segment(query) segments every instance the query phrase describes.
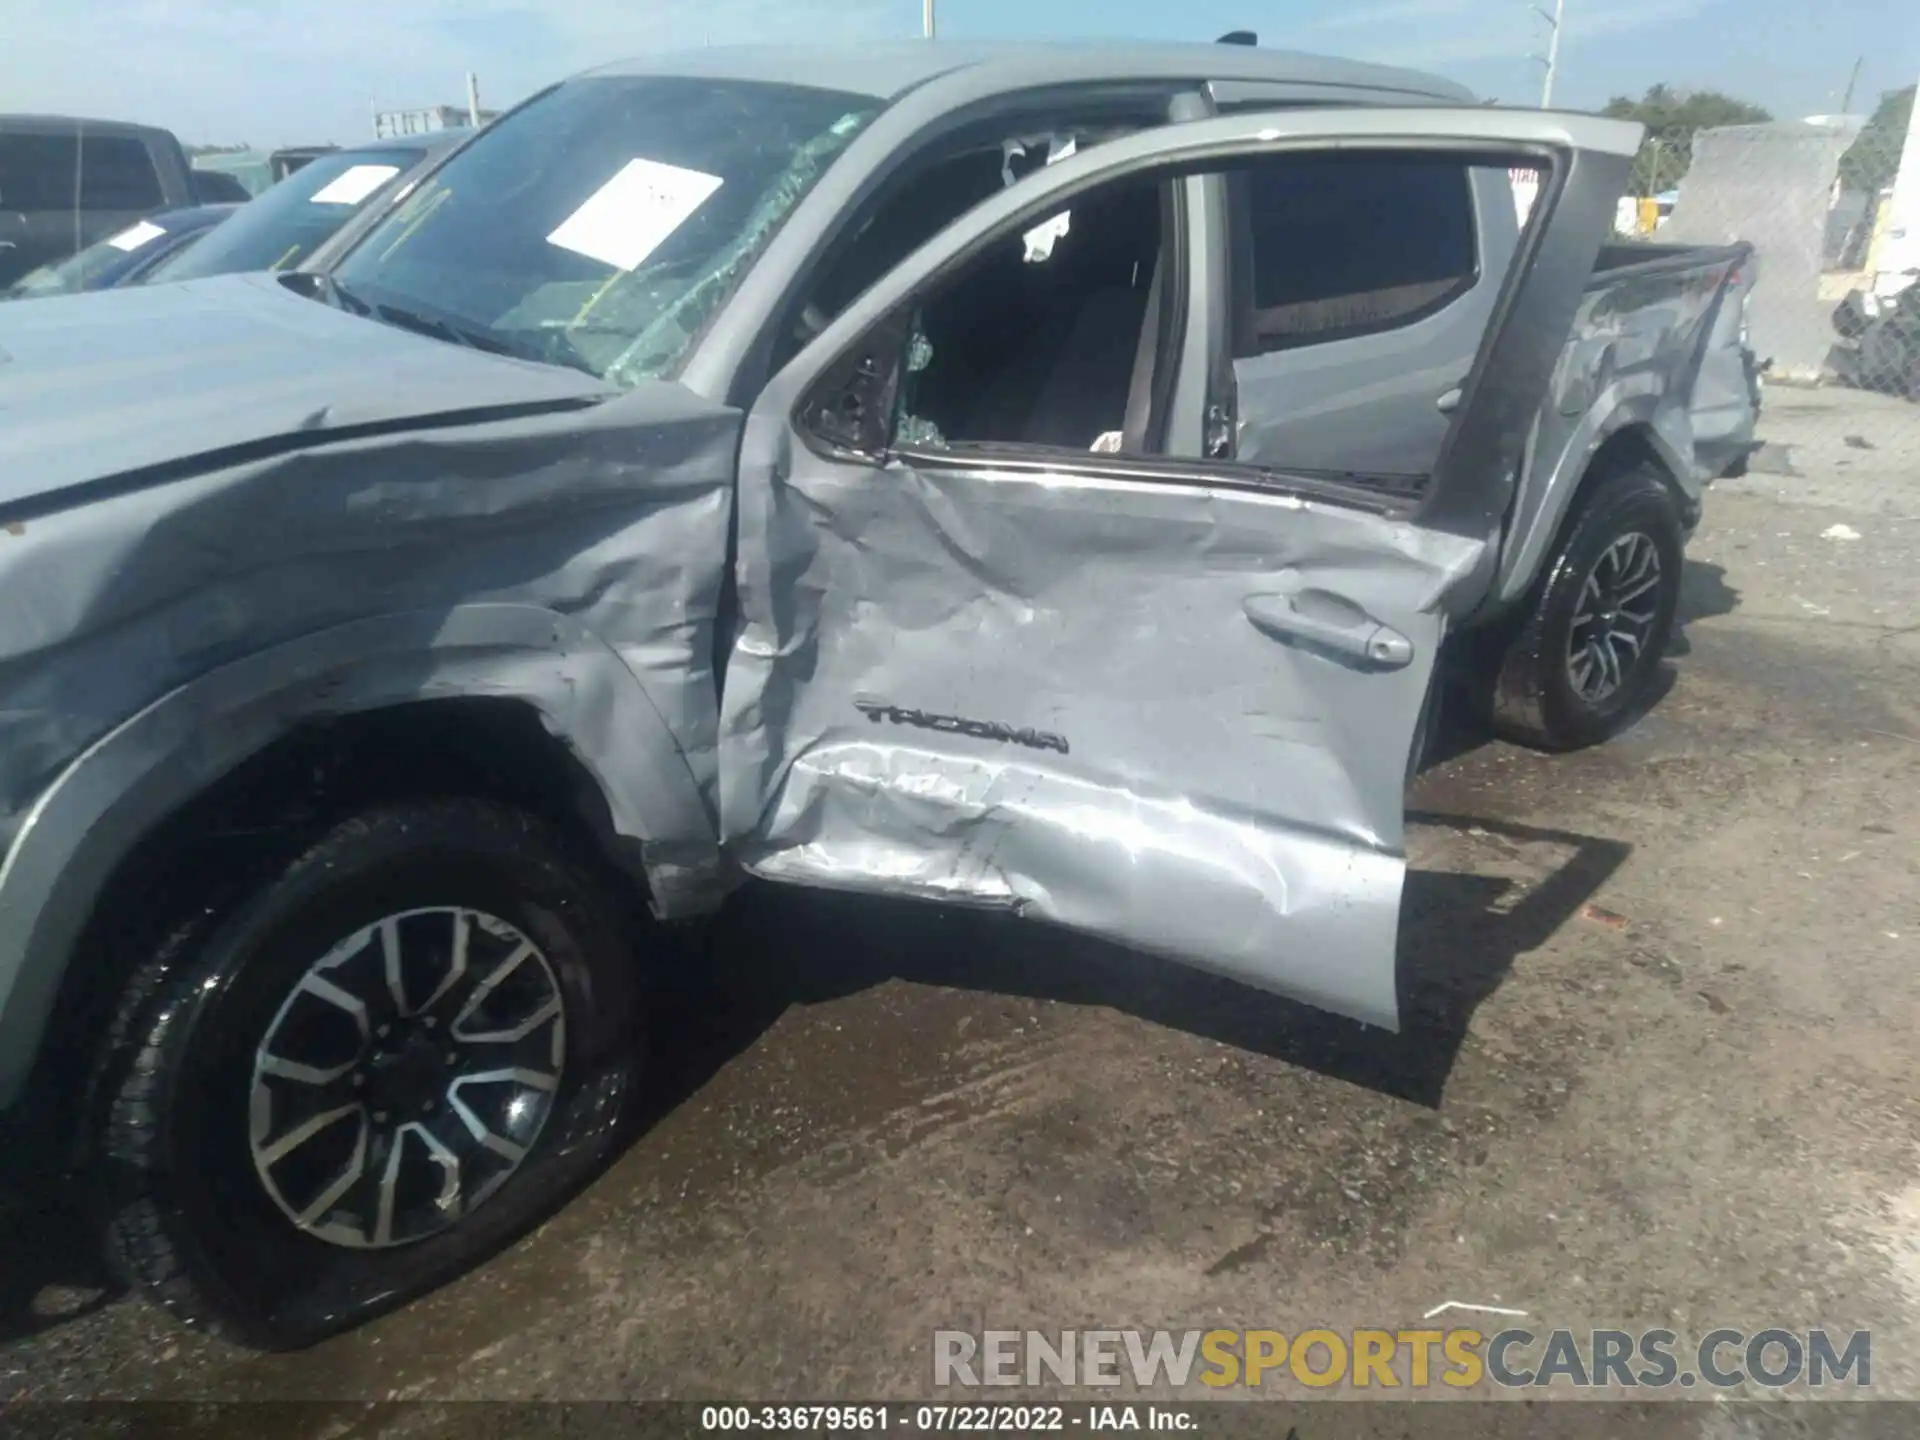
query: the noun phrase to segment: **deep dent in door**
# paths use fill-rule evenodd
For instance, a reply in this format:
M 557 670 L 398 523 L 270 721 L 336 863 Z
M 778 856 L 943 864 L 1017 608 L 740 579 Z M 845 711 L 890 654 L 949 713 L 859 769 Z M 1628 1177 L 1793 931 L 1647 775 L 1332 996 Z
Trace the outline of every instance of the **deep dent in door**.
M 1105 145 L 1026 179 L 935 239 L 841 315 L 763 391 L 746 424 L 737 505 L 739 629 L 721 700 L 722 835 L 756 874 L 812 885 L 999 906 L 1225 973 L 1379 1025 L 1398 1028 L 1394 978 L 1407 764 L 1444 631 L 1486 588 L 1522 448 L 1640 133 L 1615 121 L 1424 110 L 1201 120 Z M 1536 206 L 1537 223 L 1471 373 L 1417 524 L 1198 476 L 1121 474 L 1089 455 L 1067 476 L 1031 454 L 994 461 L 913 454 L 881 464 L 815 451 L 795 434 L 792 417 L 829 365 L 852 361 L 916 287 L 1003 227 L 1008 234 L 1056 211 L 1075 188 L 1126 170 L 1283 144 L 1296 130 L 1301 145 L 1384 136 L 1551 148 L 1566 159 Z M 1246 603 L 1288 589 L 1323 591 L 1372 621 L 1389 663 L 1331 657 L 1255 630 L 1285 626 L 1288 606 Z M 1067 750 L 1020 744 L 997 727 L 1060 736 Z
M 768 879 L 1009 910 L 1231 976 L 1391 1030 L 1400 1024 L 1394 979 L 1408 740 L 1446 623 L 1445 601 L 1487 558 L 1485 544 L 1287 496 L 1126 484 L 1125 502 L 1103 505 L 1087 477 L 889 466 L 837 473 L 803 450 L 787 451 L 771 484 L 748 479 L 740 491 L 742 625 L 722 697 L 722 833 L 748 870 Z M 1263 636 L 1240 612 L 1246 596 L 1315 589 L 1349 597 L 1408 630 L 1417 659 L 1401 668 L 1360 666 Z M 1235 746 L 1266 758 L 1239 778 L 1196 757 Z M 1157 770 L 1205 777 L 1184 790 Z M 1162 766 L 1184 723 L 1188 750 Z M 1275 824 L 1276 809 L 1310 823 Z

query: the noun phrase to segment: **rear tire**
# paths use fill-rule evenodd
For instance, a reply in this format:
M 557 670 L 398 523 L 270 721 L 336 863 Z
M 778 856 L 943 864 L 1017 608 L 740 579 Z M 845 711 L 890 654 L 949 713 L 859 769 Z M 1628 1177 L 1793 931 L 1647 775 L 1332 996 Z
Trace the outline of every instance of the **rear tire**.
M 540 820 L 490 802 L 439 800 L 389 805 L 343 822 L 232 905 L 214 906 L 173 928 L 127 986 L 96 1078 L 94 1123 L 110 1263 L 175 1316 L 247 1345 L 299 1349 L 439 1285 L 484 1259 L 552 1211 L 605 1162 L 622 1137 L 639 1060 L 632 908 L 600 866 Z
M 1640 713 L 1656 684 L 1673 629 L 1680 587 L 1684 533 L 1677 507 L 1657 468 L 1642 464 L 1608 479 L 1587 499 L 1534 592 L 1530 607 L 1495 662 L 1489 707 L 1494 728 L 1504 738 L 1545 751 L 1568 751 L 1598 744 L 1614 735 Z

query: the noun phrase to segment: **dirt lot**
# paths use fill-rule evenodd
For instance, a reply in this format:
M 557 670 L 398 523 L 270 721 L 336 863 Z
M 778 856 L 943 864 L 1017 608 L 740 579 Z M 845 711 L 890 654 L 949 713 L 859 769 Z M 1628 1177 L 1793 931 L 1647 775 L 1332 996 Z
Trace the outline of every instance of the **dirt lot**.
M 1469 738 L 1419 781 L 1403 967 L 1416 1014 L 1398 1038 L 1019 923 L 769 893 L 750 895 L 725 922 L 711 967 L 684 984 L 701 1025 L 674 1034 L 665 1066 L 676 1104 L 599 1183 L 545 1228 L 469 1279 L 368 1329 L 293 1358 L 225 1350 L 95 1286 L 52 1214 L 14 1217 L 0 1299 L 0 1396 L 579 1398 L 926 1398 L 936 1326 L 1407 1326 L 1445 1299 L 1524 1309 L 1536 1326 L 1872 1328 L 1874 1392 L 1920 1399 L 1920 739 L 1920 422 L 1860 399 L 1777 393 L 1779 423 L 1909 436 L 1905 460 L 1850 478 L 1813 438 L 1796 442 L 1791 469 L 1718 487 L 1692 552 L 1673 689 L 1653 715 L 1605 750 L 1553 760 Z

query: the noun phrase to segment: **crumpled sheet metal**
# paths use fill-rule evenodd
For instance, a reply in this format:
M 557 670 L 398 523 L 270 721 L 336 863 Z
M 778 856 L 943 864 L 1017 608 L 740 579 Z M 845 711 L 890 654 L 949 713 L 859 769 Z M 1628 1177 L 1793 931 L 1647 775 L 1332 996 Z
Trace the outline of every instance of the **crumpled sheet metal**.
M 21 535 L 0 533 L 0 791 L 14 802 L 113 725 L 174 688 L 243 655 L 371 615 L 441 611 L 485 601 L 529 604 L 580 620 L 611 646 L 645 686 L 676 736 L 712 735 L 712 633 L 723 567 L 735 414 L 666 387 L 594 411 L 327 445 L 24 522 Z M 717 784 L 710 746 L 689 750 L 688 767 L 706 794 Z
M 417 426 L 424 417 L 601 398 L 617 392 L 583 372 L 489 356 L 290 296 L 272 276 L 246 275 L 87 294 L 8 306 L 0 318 L 0 379 L 0 509 L 73 486 L 198 455 L 307 435 L 398 423 Z
M 802 450 L 788 456 L 779 479 L 747 474 L 739 497 L 741 631 L 728 676 L 722 716 L 722 831 L 749 869 L 765 877 L 1003 908 L 1186 961 L 1389 1028 L 1398 1027 L 1394 974 L 1407 756 L 1450 597 L 1482 564 L 1484 545 L 1286 496 L 890 463 L 883 471 L 833 464 Z M 1261 634 L 1242 612 L 1248 596 L 1314 588 L 1345 595 L 1408 634 L 1422 660 L 1400 671 L 1371 671 Z
M 1677 479 L 1695 495 L 1704 479 L 1695 462 L 1694 415 L 1709 415 L 1728 398 L 1710 389 L 1703 395 L 1697 377 L 1709 326 L 1729 357 L 1738 363 L 1738 308 L 1721 306 L 1720 272 L 1703 266 L 1671 268 L 1607 277 L 1584 297 L 1550 391 L 1549 410 L 1559 418 L 1577 417 L 1587 429 L 1605 429 L 1622 397 L 1644 395 L 1656 402 L 1650 419 L 1672 448 Z
M 1556 368 L 1528 452 L 1529 475 L 1519 489 L 1502 559 L 1497 598 L 1517 601 L 1534 582 L 1595 454 L 1611 434 L 1628 425 L 1644 425 L 1684 494 L 1696 501 L 1713 475 L 1701 463 L 1705 445 L 1730 447 L 1751 436 L 1756 418 L 1739 344 L 1738 293 L 1729 293 L 1722 304 L 1719 276 L 1727 267 L 1702 264 L 1600 275 L 1584 296 Z
M 328 442 L 61 508 L 62 497 L 38 498 L 10 471 L 7 490 L 31 517 L 0 526 L 0 839 L 11 843 L 0 877 L 0 1104 L 25 1067 L 51 991 L 43 975 L 22 993 L 20 976 L 65 963 L 47 941 L 72 929 L 73 916 L 47 913 L 55 878 L 68 911 L 85 906 L 70 868 L 48 862 L 77 853 L 89 806 L 74 798 L 106 784 L 99 760 L 119 740 L 117 764 L 174 768 L 183 787 L 220 773 L 241 756 L 221 751 L 322 713 L 454 693 L 524 698 L 606 786 L 615 824 L 653 872 L 656 904 L 669 913 L 709 909 L 723 885 L 717 837 L 715 626 L 724 572 L 739 414 L 673 385 L 651 384 L 592 407 Z M 509 398 L 518 365 L 491 376 L 492 358 L 421 339 L 448 366 L 442 385 Z M 91 392 L 98 429 L 119 424 L 118 386 Z M 190 468 L 192 456 L 166 453 L 170 430 L 152 438 L 144 460 Z M 57 425 L 84 426 L 87 392 L 74 385 Z M 286 344 L 305 349 L 297 317 L 326 311 L 291 299 Z M 355 391 L 321 364 L 313 396 Z M 0 364 L 0 413 L 17 413 L 18 395 Z M 57 434 L 44 475 L 67 479 Z M 416 337 L 362 324 L 411 348 Z M 47 798 L 64 773 L 65 809 Z M 246 373 L 228 377 L 240 405 Z M 0 346 L 14 347 L 13 328 L 0 324 Z

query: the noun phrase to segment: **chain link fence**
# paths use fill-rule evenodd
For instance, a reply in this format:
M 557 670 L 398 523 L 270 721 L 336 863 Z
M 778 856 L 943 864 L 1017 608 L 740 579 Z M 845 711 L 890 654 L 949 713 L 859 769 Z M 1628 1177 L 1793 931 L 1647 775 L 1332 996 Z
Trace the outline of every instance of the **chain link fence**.
M 1651 131 L 1634 167 L 1632 193 L 1622 199 L 1615 227 L 1624 235 L 1659 242 L 1719 244 L 1740 238 L 1755 247 L 1756 277 L 1748 313 L 1751 348 L 1767 368 L 1760 448 L 1750 462 L 1757 482 L 1819 488 L 1835 502 L 1907 510 L 1920 493 L 1920 139 L 1910 120 L 1913 91 L 1888 95 L 1874 114 L 1734 125 L 1682 134 Z

